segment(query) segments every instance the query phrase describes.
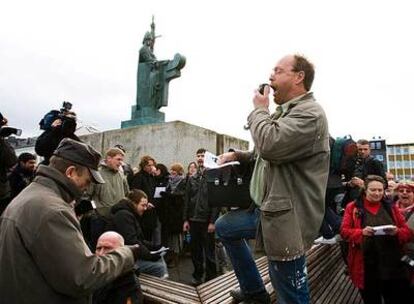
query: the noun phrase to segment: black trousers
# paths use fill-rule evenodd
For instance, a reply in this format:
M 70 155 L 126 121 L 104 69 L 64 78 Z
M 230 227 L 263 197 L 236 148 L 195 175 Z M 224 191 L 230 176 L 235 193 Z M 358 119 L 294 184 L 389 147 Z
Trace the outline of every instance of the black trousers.
M 215 251 L 215 242 L 214 233 L 208 233 L 207 229 L 208 227 L 208 223 L 190 221 L 191 247 L 191 255 L 194 268 L 193 277 L 197 280 L 201 281 L 203 277 L 204 271 L 204 263 L 205 265 L 205 281 L 211 280 L 217 276 L 216 264 Z
M 367 282 L 365 284 L 365 288 L 359 290 L 362 298 L 365 304 L 398 304 L 413 303 L 413 299 L 409 297 L 409 285 L 407 280 L 400 279 L 398 280 L 380 280 L 372 278 Z M 381 302 L 383 298 L 384 302 Z

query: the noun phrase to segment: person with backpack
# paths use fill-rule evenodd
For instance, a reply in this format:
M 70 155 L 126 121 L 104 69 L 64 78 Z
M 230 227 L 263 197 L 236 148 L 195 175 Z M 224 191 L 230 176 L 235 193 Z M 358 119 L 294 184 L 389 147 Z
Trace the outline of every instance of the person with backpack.
M 351 279 L 354 285 L 358 288 L 365 303 L 381 303 L 383 298 L 385 304 L 397 303 L 401 304 L 413 302 L 408 297 L 408 271 L 401 262 L 403 245 L 409 242 L 413 238 L 413 233 L 407 225 L 404 218 L 396 205 L 384 199 L 385 181 L 382 177 L 375 175 L 369 175 L 364 182 L 364 190 L 358 198 L 347 205 L 341 228 L 341 237 L 348 242 L 348 265 Z M 383 224 L 388 226 L 379 229 Z
M 364 184 L 364 179 L 369 175 L 377 175 L 382 177 L 387 184 L 387 182 L 385 171 L 383 164 L 377 159 L 371 156 L 371 152 L 369 140 L 361 139 L 357 141 L 357 156 L 346 160 L 346 164 L 344 166 L 343 173 L 345 177 L 345 181 L 344 183 L 346 190 L 344 198 L 342 202 L 342 207 L 346 207 L 347 203 L 356 199 L 359 195 L 362 188 Z

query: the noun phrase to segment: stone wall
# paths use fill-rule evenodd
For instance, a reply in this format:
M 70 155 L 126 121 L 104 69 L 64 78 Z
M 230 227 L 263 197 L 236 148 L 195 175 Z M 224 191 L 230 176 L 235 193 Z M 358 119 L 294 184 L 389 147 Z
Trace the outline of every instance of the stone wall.
M 195 160 L 195 153 L 198 148 L 203 147 L 207 150 L 215 154 L 220 154 L 231 148 L 246 150 L 248 149 L 248 141 L 243 140 L 223 134 L 219 134 L 214 131 L 180 121 L 167 122 L 167 123 L 144 125 L 128 128 L 113 130 L 88 135 L 80 136 L 81 140 L 90 144 L 104 155 L 107 149 L 117 144 L 123 145 L 127 151 L 126 162 L 130 163 L 133 167 L 138 165 L 140 157 L 147 155 L 151 155 L 159 163 L 163 163 L 168 166 L 175 162 L 180 162 L 186 167 L 188 163 Z

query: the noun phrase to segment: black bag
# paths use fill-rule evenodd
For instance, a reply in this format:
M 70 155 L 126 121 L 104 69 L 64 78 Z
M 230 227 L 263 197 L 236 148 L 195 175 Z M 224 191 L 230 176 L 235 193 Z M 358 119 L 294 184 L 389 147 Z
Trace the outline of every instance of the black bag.
M 250 196 L 250 192 L 249 188 L 253 170 L 252 164 L 248 163 L 242 165 L 228 166 L 216 169 L 208 169 L 206 173 L 208 192 L 208 202 L 211 207 L 234 207 L 247 208 L 252 204 L 252 200 Z

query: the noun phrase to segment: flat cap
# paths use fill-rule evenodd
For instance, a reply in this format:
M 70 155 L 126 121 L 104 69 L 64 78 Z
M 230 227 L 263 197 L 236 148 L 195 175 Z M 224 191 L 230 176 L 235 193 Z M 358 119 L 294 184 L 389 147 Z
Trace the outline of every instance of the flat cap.
M 64 138 L 59 144 L 53 154 L 54 155 L 73 162 L 74 163 L 88 168 L 92 176 L 94 181 L 101 184 L 105 183 L 105 182 L 98 170 L 98 166 L 102 155 L 91 146 L 87 144 L 68 138 Z

